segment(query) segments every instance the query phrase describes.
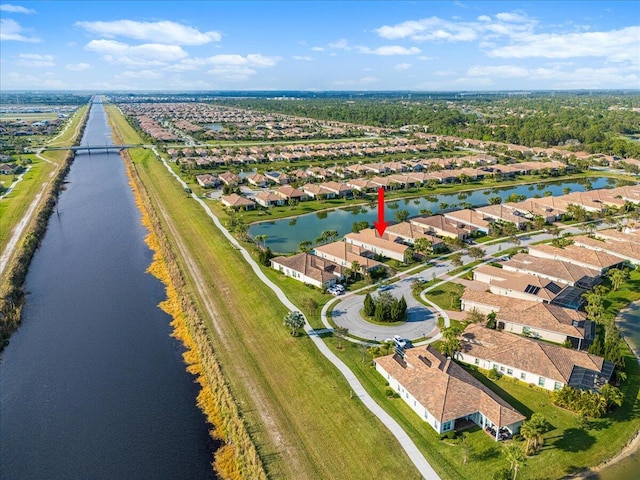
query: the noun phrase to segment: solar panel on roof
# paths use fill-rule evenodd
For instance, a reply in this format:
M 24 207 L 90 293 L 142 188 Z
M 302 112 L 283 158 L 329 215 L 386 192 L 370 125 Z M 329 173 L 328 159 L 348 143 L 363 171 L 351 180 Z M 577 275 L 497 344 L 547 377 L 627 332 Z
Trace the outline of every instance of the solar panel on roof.
M 553 282 L 551 282 L 545 286 L 545 288 L 554 294 L 558 294 L 562 289 L 563 288 Z
M 526 290 L 525 288 L 525 293 L 535 295 L 539 292 L 540 288 L 540 287 L 532 285 L 527 285 Z

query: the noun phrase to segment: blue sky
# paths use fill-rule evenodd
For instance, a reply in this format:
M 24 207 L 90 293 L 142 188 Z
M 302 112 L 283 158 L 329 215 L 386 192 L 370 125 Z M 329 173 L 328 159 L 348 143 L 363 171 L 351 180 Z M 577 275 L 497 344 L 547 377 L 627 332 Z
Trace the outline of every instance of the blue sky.
M 640 88 L 640 9 L 634 1 L 532 1 L 526 2 L 464 1 L 434 1 L 390 2 L 288 1 L 178 2 L 148 1 L 53 1 L 0 3 L 0 89 L 148 90 L 505 90 L 624 88 Z

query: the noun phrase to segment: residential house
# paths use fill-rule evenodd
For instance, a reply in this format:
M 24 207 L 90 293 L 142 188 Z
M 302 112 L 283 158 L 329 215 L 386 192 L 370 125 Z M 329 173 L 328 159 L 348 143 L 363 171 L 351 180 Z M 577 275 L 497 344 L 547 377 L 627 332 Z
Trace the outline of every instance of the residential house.
M 267 186 L 267 180 L 265 176 L 259 173 L 255 173 L 248 175 L 246 178 L 248 183 L 257 187 L 258 187 L 262 188 Z
M 502 264 L 504 270 L 525 273 L 535 275 L 561 285 L 565 285 L 574 286 L 585 289 L 591 289 L 600 282 L 600 271 L 593 269 L 574 263 L 548 258 L 541 258 L 523 253 L 518 253 Z
M 278 188 L 274 191 L 275 194 L 280 196 L 286 200 L 289 201 L 289 200 L 304 201 L 308 199 L 307 195 L 304 191 L 294 188 L 289 185 L 285 185 Z
M 390 240 L 396 241 L 401 241 L 411 245 L 413 245 L 418 238 L 424 238 L 431 242 L 432 250 L 436 252 L 442 249 L 445 244 L 440 238 L 424 233 L 422 229 L 413 225 L 411 222 L 402 222 L 391 225 L 386 228 L 385 233 L 389 236 Z
M 317 246 L 312 250 L 313 255 L 329 260 L 346 268 L 353 268 L 353 262 L 357 262 L 360 267 L 360 271 L 369 271 L 381 268 L 386 268 L 385 264 L 372 259 L 373 253 L 359 246 L 342 241 L 337 241 L 325 245 Z
M 469 229 L 472 235 L 476 230 L 477 231 L 487 234 L 489 233 L 491 222 L 474 210 L 470 209 L 462 209 L 442 214 L 449 222 L 464 230 Z
M 333 262 L 308 253 L 300 253 L 289 257 L 281 256 L 271 259 L 271 267 L 286 275 L 304 283 L 312 285 L 322 289 L 330 286 L 343 279 L 343 267 Z
M 352 195 L 352 189 L 344 183 L 335 182 L 331 181 L 332 182 L 324 182 L 319 185 L 326 190 L 334 193 L 338 197 L 348 197 Z
M 509 222 L 515 224 L 518 229 L 523 229 L 530 221 L 518 211 L 501 204 L 496 205 L 490 205 L 475 209 L 478 213 L 495 221 Z
M 571 238 L 576 246 L 598 252 L 604 252 L 618 258 L 628 261 L 633 264 L 640 265 L 640 243 L 626 240 L 602 240 L 586 236 L 575 236 Z M 600 232 L 596 232 L 597 237 Z
M 216 187 L 220 185 L 220 180 L 217 175 L 209 174 L 196 175 L 197 183 L 203 187 L 208 188 Z
M 591 390 L 598 390 L 611 380 L 615 365 L 601 357 L 587 353 L 484 327 L 477 324 L 470 324 L 460 337 L 462 350 L 456 355 L 456 360 L 488 370 L 494 369 L 504 375 L 551 391 L 558 390 L 567 385 L 576 388 Z
M 273 193 L 269 191 L 260 191 L 255 197 L 255 202 L 264 207 L 281 206 L 285 204 L 286 200 L 281 196 Z
M 545 258 L 570 262 L 599 272 L 602 274 L 611 268 L 617 268 L 622 267 L 625 261 L 619 257 L 614 256 L 608 253 L 600 251 L 592 250 L 575 245 L 571 245 L 561 248 L 555 247 L 551 245 L 541 244 L 537 245 L 532 245 L 528 247 L 530 256 Z
M 479 266 L 473 270 L 473 280 L 487 284 L 491 293 L 508 297 L 532 301 L 549 303 L 554 300 L 559 293 L 563 290 L 564 285 L 561 286 L 545 278 L 530 274 L 512 271 L 485 264 Z
M 345 236 L 345 242 L 358 246 L 370 251 L 375 254 L 381 255 L 385 257 L 395 259 L 402 262 L 406 251 L 409 247 L 391 239 L 386 233 L 380 237 L 377 233 L 375 229 L 365 229 L 357 233 L 350 233 Z
M 284 185 L 289 183 L 289 176 L 283 173 L 274 171 L 269 171 L 264 174 L 267 180 L 267 181 L 275 183 L 275 184 Z
M 231 172 L 220 173 L 219 178 L 221 182 L 228 186 L 234 187 L 241 183 L 242 179 L 237 175 Z
M 308 197 L 316 199 L 321 195 L 327 198 L 336 198 L 336 192 L 327 189 L 320 184 L 316 184 L 308 183 L 301 187 L 302 190 Z
M 230 194 L 232 195 L 221 195 L 221 202 L 227 207 L 231 208 L 235 210 L 241 209 L 248 210 L 255 208 L 255 203 L 252 201 L 242 196 L 235 193 Z
M 451 431 L 473 422 L 483 428 L 494 428 L 496 432 L 495 440 L 499 439 L 498 434 L 501 429 L 507 429 L 513 434 L 518 433 L 521 424 L 525 417 L 513 407 L 465 370 L 453 360 L 442 355 L 434 347 L 430 346 L 407 349 L 402 355 L 398 353 L 376 358 L 374 362 L 377 370 L 388 384 L 419 417 L 426 422 L 438 433 Z
M 456 222 L 448 220 L 444 215 L 433 215 L 427 216 L 416 217 L 409 220 L 411 224 L 419 228 L 425 233 L 442 237 L 449 238 L 465 239 L 469 237 L 473 231 L 473 227 L 466 225 L 462 229 Z
M 476 310 L 484 314 L 497 313 L 497 329 L 541 339 L 560 344 L 568 340 L 575 349 L 587 349 L 595 337 L 595 324 L 585 318 L 584 313 L 555 305 L 518 299 L 470 289 L 466 289 L 461 298 L 461 309 L 465 311 Z

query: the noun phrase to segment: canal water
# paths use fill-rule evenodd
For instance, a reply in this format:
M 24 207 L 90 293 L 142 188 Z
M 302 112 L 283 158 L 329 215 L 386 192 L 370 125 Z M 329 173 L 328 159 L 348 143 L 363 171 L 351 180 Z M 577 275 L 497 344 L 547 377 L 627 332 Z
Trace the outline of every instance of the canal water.
M 196 406 L 197 386 L 182 361 L 183 346 L 171 336 L 170 318 L 156 306 L 165 296 L 163 285 L 145 271 L 153 257 L 144 240 L 145 235 L 121 158 L 117 153 L 78 154 L 67 178 L 66 189 L 60 194 L 58 210 L 50 219 L 47 233 L 34 258 L 25 284 L 27 292 L 22 324 L 0 356 L 0 479 L 200 479 L 215 478 L 210 463 L 216 446 L 209 437 L 206 420 Z M 82 144 L 101 145 L 113 142 L 102 104 L 93 104 Z
M 323 231 L 335 229 L 340 237 L 352 231 L 353 222 L 366 221 L 372 224 L 377 217 L 377 203 L 367 206 L 346 208 L 303 215 L 296 218 L 262 222 L 251 225 L 248 232 L 250 236 L 267 235 L 266 245 L 274 252 L 283 253 L 296 252 L 301 241 L 308 240 L 313 241 L 320 236 Z M 521 185 L 503 188 L 494 188 L 461 193 L 442 194 L 412 199 L 406 199 L 385 203 L 385 219 L 393 222 L 396 210 L 407 210 L 411 217 L 419 215 L 421 210 L 427 209 L 434 213 L 459 208 L 463 203 L 475 206 L 487 205 L 490 197 L 498 196 L 504 200 L 512 194 L 523 195 L 529 198 L 538 195 L 542 196 L 547 192 L 554 196 L 562 195 L 567 188 L 574 192 L 615 186 L 615 179 L 601 177 L 582 180 L 559 181 L 542 183 L 535 185 Z

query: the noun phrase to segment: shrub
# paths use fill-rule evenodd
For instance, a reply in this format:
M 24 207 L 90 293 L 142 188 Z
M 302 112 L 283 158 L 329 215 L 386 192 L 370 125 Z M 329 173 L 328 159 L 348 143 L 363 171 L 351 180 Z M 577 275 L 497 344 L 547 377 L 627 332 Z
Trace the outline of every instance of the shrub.
M 495 369 L 491 369 L 487 375 L 488 378 L 492 380 L 496 380 L 500 378 L 500 373 Z
M 454 430 L 446 432 L 446 438 L 452 440 L 456 438 L 456 431 L 452 431 Z

